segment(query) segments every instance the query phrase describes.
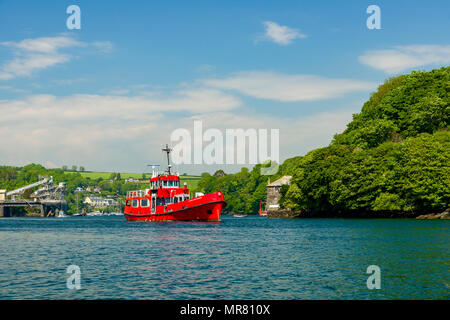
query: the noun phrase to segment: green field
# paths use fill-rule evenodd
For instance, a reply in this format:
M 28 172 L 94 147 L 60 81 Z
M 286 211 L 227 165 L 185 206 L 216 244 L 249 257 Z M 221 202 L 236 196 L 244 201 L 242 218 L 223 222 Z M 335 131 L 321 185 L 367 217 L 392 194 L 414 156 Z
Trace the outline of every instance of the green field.
M 183 186 L 185 181 L 187 183 L 187 187 L 190 189 L 192 189 L 196 188 L 200 179 L 200 177 L 198 176 L 180 176 L 180 186 Z
M 88 171 L 83 172 L 78 172 L 82 177 L 87 178 L 94 180 L 101 178 L 106 180 L 110 178 L 112 172 L 104 172 Z M 196 188 L 199 180 L 200 180 L 200 176 L 187 175 L 185 176 L 180 176 L 181 187 L 186 182 L 189 189 Z M 122 179 L 133 178 L 137 179 L 142 180 L 142 173 L 124 173 L 120 173 Z M 146 173 L 147 180 L 151 178 L 151 173 Z M 72 171 L 65 171 L 66 174 L 75 173 Z

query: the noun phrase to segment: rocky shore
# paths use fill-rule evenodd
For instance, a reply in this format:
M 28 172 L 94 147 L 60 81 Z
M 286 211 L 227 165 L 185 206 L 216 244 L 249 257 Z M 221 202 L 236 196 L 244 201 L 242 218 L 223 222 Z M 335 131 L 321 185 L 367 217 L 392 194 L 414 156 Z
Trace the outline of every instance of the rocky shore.
M 415 218 L 418 219 L 450 219 L 450 208 L 447 208 L 444 212 L 440 213 L 434 213 L 422 215 L 421 215 Z
M 301 213 L 300 211 L 281 210 L 269 210 L 267 213 L 267 217 L 270 218 L 296 218 L 300 217 Z
M 284 210 L 286 209 L 278 210 L 271 210 L 267 212 L 267 217 L 270 218 L 370 218 L 404 218 L 427 219 L 450 219 L 450 207 L 444 211 L 440 213 L 435 213 L 425 214 L 419 215 L 408 212 L 392 212 L 388 211 L 384 212 L 358 211 L 348 211 L 344 212 L 338 211 L 339 212 L 318 213 Z

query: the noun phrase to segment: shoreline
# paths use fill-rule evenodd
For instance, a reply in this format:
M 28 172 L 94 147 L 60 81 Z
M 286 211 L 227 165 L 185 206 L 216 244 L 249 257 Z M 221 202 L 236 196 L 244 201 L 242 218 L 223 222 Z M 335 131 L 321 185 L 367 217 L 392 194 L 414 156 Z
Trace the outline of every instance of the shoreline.
M 267 217 L 270 218 L 304 219 L 325 218 L 340 218 L 363 219 L 381 219 L 379 218 L 387 219 L 389 218 L 429 220 L 434 220 L 438 219 L 445 220 L 450 219 L 450 208 L 448 208 L 442 212 L 429 213 L 425 214 L 405 212 L 396 212 L 388 211 L 384 212 L 366 211 L 344 211 L 324 213 L 307 213 L 299 211 L 282 210 L 270 211 L 267 212 Z

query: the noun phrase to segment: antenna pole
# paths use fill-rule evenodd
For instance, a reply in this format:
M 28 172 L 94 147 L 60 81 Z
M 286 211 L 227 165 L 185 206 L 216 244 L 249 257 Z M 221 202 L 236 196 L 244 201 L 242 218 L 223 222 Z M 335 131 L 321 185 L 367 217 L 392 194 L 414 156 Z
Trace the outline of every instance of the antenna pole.
M 173 150 L 167 146 L 169 145 L 167 144 L 166 143 L 166 147 L 161 150 L 167 153 L 168 170 L 168 174 L 172 173 L 170 171 L 171 168 L 170 163 L 170 152 Z

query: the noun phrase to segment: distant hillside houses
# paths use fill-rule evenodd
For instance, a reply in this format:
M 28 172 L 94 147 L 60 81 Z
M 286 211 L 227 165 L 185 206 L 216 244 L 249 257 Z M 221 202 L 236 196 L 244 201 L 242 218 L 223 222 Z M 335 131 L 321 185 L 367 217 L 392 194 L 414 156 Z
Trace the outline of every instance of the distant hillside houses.
M 83 203 L 92 208 L 103 208 L 108 206 L 115 205 L 116 201 L 114 199 L 99 197 L 86 197 Z
M 74 191 L 74 193 L 84 192 L 84 189 L 81 187 L 77 187 Z
M 98 186 L 88 186 L 86 189 L 87 192 L 96 192 L 100 193 L 102 190 L 102 188 Z
M 95 192 L 100 193 L 102 190 L 102 188 L 98 186 L 89 186 L 85 189 L 82 187 L 77 187 L 74 191 L 74 193 L 78 193 L 86 191 L 87 192 Z
M 126 179 L 125 178 L 125 182 L 139 182 L 139 179 L 138 179 L 131 177 Z

